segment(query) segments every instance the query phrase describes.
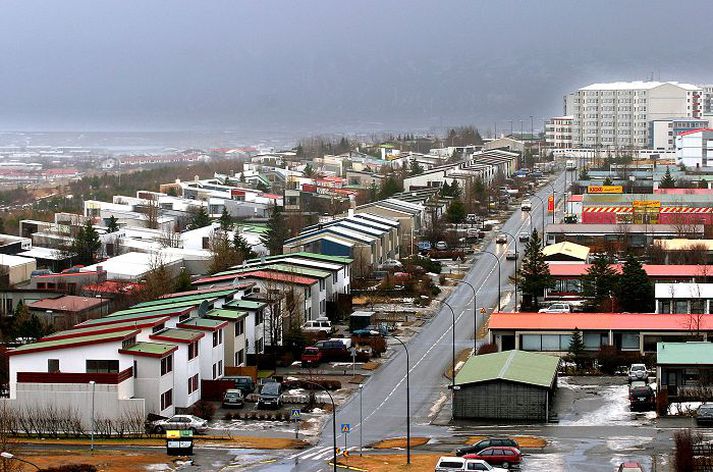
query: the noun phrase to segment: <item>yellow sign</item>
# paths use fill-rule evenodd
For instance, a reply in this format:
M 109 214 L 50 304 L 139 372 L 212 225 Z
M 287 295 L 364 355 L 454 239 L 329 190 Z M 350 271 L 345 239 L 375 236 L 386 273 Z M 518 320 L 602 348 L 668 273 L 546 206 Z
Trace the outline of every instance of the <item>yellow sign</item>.
M 611 185 L 591 185 L 587 187 L 587 193 L 592 194 L 618 194 L 623 193 L 623 186 Z
M 660 208 L 661 206 L 661 202 L 659 201 L 654 200 L 648 201 L 636 201 L 636 200 L 632 202 L 632 206 L 635 208 Z

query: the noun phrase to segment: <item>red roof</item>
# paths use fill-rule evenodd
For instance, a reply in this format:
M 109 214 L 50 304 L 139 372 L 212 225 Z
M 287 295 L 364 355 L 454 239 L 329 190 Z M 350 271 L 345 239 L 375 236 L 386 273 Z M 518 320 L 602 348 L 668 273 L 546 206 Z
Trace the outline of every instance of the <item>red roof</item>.
M 66 295 L 61 297 L 44 299 L 28 304 L 28 308 L 35 310 L 49 310 L 61 312 L 80 312 L 98 307 L 105 303 L 105 300 L 100 298 L 85 297 L 69 295 Z
M 583 195 L 573 195 L 569 197 L 568 201 L 571 202 L 582 202 L 583 200 Z
M 691 316 L 687 314 L 643 314 L 599 313 L 547 314 L 543 313 L 492 313 L 487 327 L 491 330 L 566 330 L 616 330 L 649 331 L 690 331 Z M 700 330 L 713 330 L 713 316 L 702 316 Z
M 713 132 L 713 128 L 699 128 L 697 129 L 693 129 L 685 131 L 678 133 L 678 136 L 684 136 L 696 133 L 705 131 L 708 132 Z
M 291 274 L 261 270 L 254 271 L 233 274 L 228 274 L 220 276 L 208 277 L 202 278 L 193 283 L 196 284 L 202 284 L 236 279 L 237 278 L 253 278 L 273 280 L 280 282 L 293 283 L 301 285 L 311 285 L 318 282 L 317 279 Z
M 691 277 L 708 275 L 713 276 L 713 265 L 654 265 L 644 264 L 643 267 L 649 277 Z M 554 277 L 578 277 L 584 275 L 591 264 L 577 264 L 579 263 L 563 264 L 550 264 L 550 274 Z M 612 264 L 611 266 L 616 272 L 621 273 L 622 268 L 622 264 Z
M 281 199 L 282 197 L 282 195 L 272 194 L 268 193 L 264 193 L 260 196 L 271 199 Z
M 81 289 L 85 292 L 94 293 L 107 293 L 116 294 L 129 292 L 141 289 L 142 284 L 138 283 L 119 281 L 112 281 L 111 280 L 98 283 L 83 285 Z

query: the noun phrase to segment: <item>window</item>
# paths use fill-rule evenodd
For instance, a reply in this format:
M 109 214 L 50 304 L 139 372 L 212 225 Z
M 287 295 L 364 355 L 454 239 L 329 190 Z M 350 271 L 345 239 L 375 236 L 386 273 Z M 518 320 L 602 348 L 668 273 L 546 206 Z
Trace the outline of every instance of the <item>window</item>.
M 170 389 L 165 392 L 161 394 L 160 402 L 161 404 L 161 410 L 164 410 L 172 406 L 172 389 Z
M 262 353 L 263 351 L 263 345 L 264 343 L 263 338 L 259 338 L 261 339 L 257 339 L 255 343 L 255 347 L 256 353 Z
M 122 341 L 122 349 L 126 349 L 135 344 L 136 344 L 136 340 L 135 336 L 133 337 L 131 337 Z
M 154 333 L 154 334 L 164 329 L 165 327 L 165 323 L 160 323 L 162 324 L 157 325 L 152 328 L 152 333 Z
M 688 312 L 688 301 L 686 300 L 675 300 L 674 305 L 674 313 L 681 314 L 687 314 Z
M 59 359 L 48 359 L 48 371 L 49 373 L 58 372 L 60 371 L 59 363 Z
M 199 386 L 199 374 L 195 374 L 195 375 L 188 379 L 188 394 L 190 394 L 198 390 Z
M 218 363 L 218 377 L 222 377 L 223 375 L 223 362 L 221 359 Z
M 622 337 L 621 350 L 639 350 L 639 333 L 623 333 Z
M 191 342 L 188 346 L 188 360 L 191 360 L 198 356 L 198 341 L 193 341 L 195 342 Z
M 133 363 L 133 377 L 137 378 L 138 376 L 138 364 L 136 360 L 134 360 Z
M 212 333 L 213 341 L 213 347 L 215 347 L 219 345 L 220 343 L 220 329 L 219 331 L 215 331 Z
M 119 360 L 86 360 L 86 373 L 119 373 Z
M 212 367 L 212 379 L 216 379 L 217 377 L 217 364 L 213 364 Z
M 255 314 L 255 324 L 256 326 L 262 323 L 263 323 L 263 321 L 264 315 L 262 310 L 258 310 Z
M 237 337 L 243 334 L 244 332 L 244 319 L 242 319 L 235 323 L 235 336 Z
M 172 372 L 173 366 L 173 355 L 169 355 L 161 359 L 161 374 L 162 376 L 170 372 Z
M 235 366 L 239 366 L 243 364 L 245 360 L 245 353 L 243 348 L 236 353 L 235 354 Z

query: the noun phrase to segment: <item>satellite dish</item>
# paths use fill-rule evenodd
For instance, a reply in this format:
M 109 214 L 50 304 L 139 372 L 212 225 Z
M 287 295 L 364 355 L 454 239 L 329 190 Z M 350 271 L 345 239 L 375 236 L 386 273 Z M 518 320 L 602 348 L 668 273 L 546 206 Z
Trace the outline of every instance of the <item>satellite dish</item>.
M 210 305 L 207 300 L 203 300 L 199 306 L 198 309 L 198 317 L 202 317 L 209 312 L 211 308 Z

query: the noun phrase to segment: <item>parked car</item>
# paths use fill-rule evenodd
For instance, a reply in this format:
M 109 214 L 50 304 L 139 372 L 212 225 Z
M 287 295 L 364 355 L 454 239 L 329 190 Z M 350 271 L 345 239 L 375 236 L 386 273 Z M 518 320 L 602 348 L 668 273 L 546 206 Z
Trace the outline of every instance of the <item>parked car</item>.
M 306 321 L 302 326 L 302 330 L 306 332 L 322 332 L 328 334 L 332 333 L 332 327 L 331 322 L 328 318 L 324 317 L 320 317 L 313 320 Z
M 538 313 L 570 313 L 572 312 L 570 304 L 566 303 L 554 303 L 548 307 L 540 309 Z
M 696 415 L 696 423 L 700 426 L 709 425 L 713 424 L 713 403 L 703 403 L 698 409 Z
M 381 270 L 392 271 L 398 271 L 403 270 L 403 265 L 400 261 L 393 259 L 387 259 L 379 265 L 379 269 Z
M 435 245 L 435 249 L 442 251 L 443 250 L 447 250 L 448 248 L 448 244 L 444 241 L 438 241 Z
M 628 374 L 628 379 L 630 383 L 635 380 L 639 380 L 648 381 L 649 375 L 648 371 L 645 364 L 631 364 Z
M 507 240 L 507 235 L 502 233 L 497 235 L 495 240 L 497 244 L 506 244 L 508 239 Z
M 518 236 L 519 241 L 521 242 L 525 242 L 529 241 L 530 237 L 530 234 L 526 232 L 520 232 Z
M 640 463 L 636 462 L 629 461 L 620 464 L 616 472 L 644 472 L 644 469 Z
M 347 346 L 341 341 L 335 340 L 322 340 L 324 341 L 319 341 L 314 345 L 322 352 L 322 362 L 349 360 L 350 356 Z
M 234 382 L 234 388 L 238 389 L 242 391 L 244 397 L 253 392 L 255 388 L 255 383 L 252 377 L 248 376 L 225 376 L 222 380 L 229 380 Z
M 629 390 L 630 411 L 650 411 L 655 410 L 656 404 L 654 390 L 648 385 L 632 385 Z M 640 381 L 636 381 L 637 384 Z
M 303 366 L 314 366 L 318 365 L 322 362 L 323 358 L 323 353 L 318 347 L 314 346 L 307 346 L 304 350 L 301 356 L 301 362 Z
M 192 430 L 194 434 L 202 434 L 208 431 L 208 422 L 201 418 L 191 415 L 175 415 L 168 418 L 156 420 L 151 423 L 153 433 L 162 434 L 169 430 Z
M 496 446 L 503 446 L 519 448 L 518 443 L 512 439 L 508 438 L 499 438 L 495 437 L 491 438 L 483 439 L 472 445 L 463 447 L 456 450 L 455 454 L 460 457 L 469 454 L 477 453 L 489 447 Z
M 508 470 L 512 465 L 519 465 L 522 461 L 522 454 L 518 448 L 505 446 L 493 446 L 484 449 L 477 453 L 464 455 L 463 458 L 468 459 L 478 459 L 486 461 L 491 465 L 499 465 Z
M 514 260 L 518 259 L 518 253 L 514 251 L 508 251 L 505 256 L 506 260 Z
M 526 199 L 521 202 L 521 210 L 524 211 L 531 211 L 532 207 L 532 202 L 528 199 Z
M 242 408 L 244 405 L 244 397 L 241 389 L 227 389 L 223 396 L 222 405 L 223 408 L 230 408 L 235 407 Z
M 466 459 L 459 457 L 448 457 L 444 456 L 439 459 L 435 468 L 436 472 L 470 471 L 480 471 L 503 472 L 506 470 L 505 469 L 493 467 L 485 461 L 476 459 Z
M 257 408 L 259 409 L 267 407 L 271 407 L 277 409 L 281 407 L 282 403 L 282 386 L 281 382 L 271 381 L 266 383 L 262 386 L 257 404 Z
M 430 251 L 432 249 L 432 245 L 430 241 L 419 241 L 417 244 L 418 250 L 422 253 Z

